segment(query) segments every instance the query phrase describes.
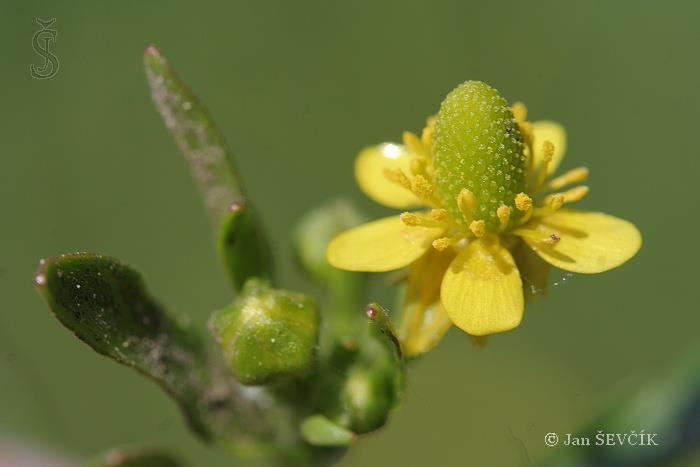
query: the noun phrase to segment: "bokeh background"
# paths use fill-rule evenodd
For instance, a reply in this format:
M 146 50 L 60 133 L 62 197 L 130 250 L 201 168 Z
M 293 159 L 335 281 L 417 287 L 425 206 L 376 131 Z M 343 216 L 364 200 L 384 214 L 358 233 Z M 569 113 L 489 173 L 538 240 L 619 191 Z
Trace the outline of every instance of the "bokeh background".
M 142 269 L 153 292 L 167 307 L 199 324 L 231 298 L 211 245 L 208 223 L 184 161 L 151 104 L 141 64 L 142 48 L 156 42 L 214 115 L 237 156 L 239 166 L 273 240 L 284 286 L 308 287 L 289 258 L 291 228 L 302 213 L 332 196 L 347 195 L 373 216 L 387 213 L 361 196 L 352 177 L 353 157 L 362 146 L 398 139 L 404 129 L 418 131 L 449 90 L 465 79 L 483 80 L 498 88 L 508 99 L 527 102 L 532 117 L 557 119 L 568 128 L 569 146 L 565 169 L 585 163 L 591 170 L 591 193 L 580 205 L 633 220 L 643 233 L 645 244 L 637 257 L 617 270 L 596 276 L 553 274 L 551 294 L 528 308 L 523 326 L 492 339 L 487 349 L 476 348 L 465 334 L 454 331 L 411 371 L 407 399 L 386 428 L 358 443 L 341 466 L 526 466 L 547 456 L 543 434 L 573 432 L 617 399 L 665 371 L 698 337 L 697 249 L 698 113 L 700 106 L 700 3 L 693 1 L 548 1 L 528 2 L 365 0 L 261 1 L 219 1 L 189 2 L 3 1 L 0 5 L 0 162 L 0 440 L 25 442 L 75 458 L 85 458 L 116 445 L 146 444 L 166 447 L 193 466 L 253 465 L 208 449 L 188 434 L 175 407 L 151 382 L 89 350 L 58 324 L 32 287 L 32 274 L 39 258 L 77 250 L 106 252 Z M 28 65 L 43 62 L 31 48 L 35 17 L 57 17 L 59 74 L 51 80 L 31 79 Z M 681 466 L 700 465 L 691 457 Z

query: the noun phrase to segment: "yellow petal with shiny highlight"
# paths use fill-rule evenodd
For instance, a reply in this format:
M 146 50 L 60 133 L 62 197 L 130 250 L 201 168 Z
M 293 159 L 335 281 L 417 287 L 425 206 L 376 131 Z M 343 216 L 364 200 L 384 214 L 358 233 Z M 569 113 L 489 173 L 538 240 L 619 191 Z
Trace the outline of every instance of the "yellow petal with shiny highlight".
M 394 208 L 403 208 L 419 206 L 424 204 L 409 190 L 390 180 L 384 175 L 385 169 L 395 170 L 400 168 L 406 175 L 411 173 L 410 161 L 415 157 L 406 150 L 405 146 L 391 143 L 385 143 L 380 145 L 369 147 L 361 151 L 355 161 L 355 174 L 356 180 L 362 191 L 371 199 L 383 205 Z
M 441 252 L 432 249 L 411 265 L 401 320 L 398 332 L 404 354 L 408 357 L 414 357 L 429 351 L 438 344 L 452 324 L 450 319 L 440 303 L 440 288 L 445 271 L 455 256 L 453 249 Z
M 564 157 L 567 142 L 566 133 L 563 127 L 558 123 L 551 121 L 542 120 L 533 122 L 534 134 L 533 148 L 534 150 L 534 168 L 539 167 L 543 160 L 544 155 L 543 146 L 544 141 L 550 141 L 554 146 L 554 150 L 552 158 L 547 167 L 547 174 L 550 175 L 554 173 L 560 164 Z
M 561 238 L 555 244 L 547 245 L 528 238 L 524 239 L 539 256 L 550 264 L 568 271 L 589 274 L 603 272 L 619 266 L 635 255 L 640 248 L 642 243 L 641 234 L 631 222 L 602 213 L 562 209 L 553 214 L 531 220 L 527 227 L 547 234 L 554 233 Z
M 436 227 L 407 226 L 398 215 L 390 217 L 371 222 L 345 231 L 333 239 L 328 246 L 326 254 L 330 264 L 338 268 L 353 271 L 381 272 L 397 269 L 408 265 L 422 256 L 431 246 L 433 240 L 444 234 L 444 229 Z
M 481 336 L 509 330 L 518 326 L 522 320 L 524 304 L 522 285 L 519 273 L 511 254 L 501 246 L 497 239 L 487 237 L 470 242 L 451 264 L 444 277 L 441 289 L 441 301 L 453 323 L 468 333 L 477 336 Z

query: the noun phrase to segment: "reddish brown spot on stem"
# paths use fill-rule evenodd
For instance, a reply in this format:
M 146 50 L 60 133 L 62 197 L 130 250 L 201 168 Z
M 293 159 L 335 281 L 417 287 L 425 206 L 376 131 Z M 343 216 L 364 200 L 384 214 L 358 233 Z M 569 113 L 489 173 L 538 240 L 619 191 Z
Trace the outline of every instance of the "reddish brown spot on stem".
M 378 312 L 374 307 L 370 306 L 368 306 L 366 312 L 367 316 L 372 320 L 375 320 L 377 316 Z
M 230 204 L 228 209 L 229 209 L 230 212 L 236 212 L 240 211 L 243 207 L 243 203 L 238 201 L 235 201 Z

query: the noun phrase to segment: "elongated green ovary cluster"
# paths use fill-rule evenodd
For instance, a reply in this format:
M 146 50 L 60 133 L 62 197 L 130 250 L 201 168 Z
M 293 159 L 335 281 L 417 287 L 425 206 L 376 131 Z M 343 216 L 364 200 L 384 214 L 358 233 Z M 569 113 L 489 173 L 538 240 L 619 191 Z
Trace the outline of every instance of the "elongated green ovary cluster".
M 589 171 L 584 168 L 576 169 L 547 182 L 548 166 L 555 152 L 554 144 L 547 140 L 540 142 L 540 160 L 535 163 L 534 132 L 532 124 L 526 120 L 526 109 L 518 102 L 511 108 L 499 92 L 482 82 L 468 80 L 452 91 L 445 99 L 436 118 L 430 119 L 420 139 L 411 133 L 404 133 L 404 144 L 415 156 L 411 163 L 411 177 L 400 170 L 385 170 L 386 177 L 410 190 L 423 202 L 432 208 L 431 212 L 423 214 L 405 212 L 400 217 L 408 226 L 444 227 L 447 235 L 433 242 L 433 247 L 440 251 L 462 244 L 464 240 L 489 234 L 503 234 L 517 230 L 520 236 L 533 237 L 547 244 L 559 242 L 558 233 L 545 234 L 527 229 L 526 223 L 534 215 L 545 214 L 558 210 L 564 203 L 580 200 L 588 191 L 588 187 L 580 186 L 561 193 L 552 193 L 542 197 L 535 207 L 533 197 L 541 192 L 556 190 L 569 184 L 585 180 Z

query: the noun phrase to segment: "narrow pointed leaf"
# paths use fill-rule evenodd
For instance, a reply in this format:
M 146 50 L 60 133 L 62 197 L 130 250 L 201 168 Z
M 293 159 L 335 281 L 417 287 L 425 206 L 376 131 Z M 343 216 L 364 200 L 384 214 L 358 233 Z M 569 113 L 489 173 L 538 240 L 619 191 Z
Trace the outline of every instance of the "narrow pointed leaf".
M 224 217 L 220 226 L 217 241 L 217 249 L 234 289 L 241 290 L 247 280 L 254 277 L 265 278 L 270 278 L 271 274 L 270 268 L 271 256 L 267 243 L 261 239 L 254 212 L 248 204 L 240 203 L 233 203 Z
M 204 107 L 177 76 L 165 58 L 155 46 L 148 46 L 144 56 L 144 65 L 153 101 L 164 122 L 184 155 L 197 182 L 207 210 L 212 221 L 217 237 L 219 255 L 232 280 L 234 286 L 237 290 L 251 274 L 266 277 L 271 269 L 267 243 L 251 207 L 247 200 L 230 151 L 217 127 Z

